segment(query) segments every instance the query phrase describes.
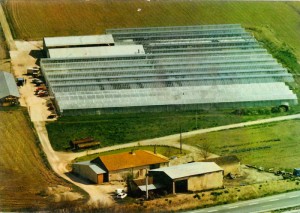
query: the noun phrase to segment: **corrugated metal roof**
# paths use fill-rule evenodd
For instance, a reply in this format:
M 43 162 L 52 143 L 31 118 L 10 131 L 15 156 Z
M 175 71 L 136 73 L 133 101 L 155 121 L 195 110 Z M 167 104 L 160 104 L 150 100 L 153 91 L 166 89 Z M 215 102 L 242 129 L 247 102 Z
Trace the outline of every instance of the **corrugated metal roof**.
M 152 153 L 153 152 L 142 150 L 135 150 L 133 153 L 127 152 L 117 154 L 101 156 L 99 158 L 105 166 L 106 167 L 108 171 L 114 171 L 124 169 L 137 167 L 150 165 L 162 163 L 165 163 L 169 161 L 168 158 L 165 157 L 161 155 Z
M 150 172 L 163 172 L 167 175 L 172 179 L 184 178 L 185 177 L 194 176 L 213 172 L 222 171 L 223 171 L 223 169 L 213 162 L 196 162 L 192 163 L 184 164 L 168 167 L 165 167 L 157 169 L 150 170 Z
M 11 73 L 0 71 L 0 98 L 3 98 L 7 96 L 11 96 L 20 97 L 20 95 L 15 81 L 14 77 Z
M 76 36 L 56 37 L 45 37 L 44 40 L 44 44 L 49 48 L 53 47 L 74 46 L 94 45 L 106 44 L 110 44 L 114 43 L 114 40 L 111 34 L 107 34 L 105 35 L 96 35 L 80 36 Z
M 78 162 L 73 164 L 84 165 L 85 165 L 92 169 L 96 174 L 102 174 L 107 172 L 96 165 L 92 163 L 89 161 L 82 161 L 84 162 Z
M 296 95 L 282 82 L 277 82 L 273 83 L 263 83 L 241 84 L 215 85 L 191 86 L 154 88 L 150 88 L 114 90 L 88 91 L 88 92 L 77 91 L 67 92 L 56 92 L 56 99 L 61 109 L 73 109 L 96 108 L 123 107 L 146 106 L 193 104 L 204 104 L 244 102 L 247 103 L 256 101 L 258 102 L 270 100 L 271 101 L 277 100 L 282 102 L 292 100 L 297 100 Z
M 142 45 L 120 45 L 118 46 L 109 46 L 91 47 L 87 47 L 65 48 L 61 48 L 49 49 L 49 57 L 52 58 L 72 58 L 93 57 L 112 56 L 125 55 L 142 54 L 146 54 Z

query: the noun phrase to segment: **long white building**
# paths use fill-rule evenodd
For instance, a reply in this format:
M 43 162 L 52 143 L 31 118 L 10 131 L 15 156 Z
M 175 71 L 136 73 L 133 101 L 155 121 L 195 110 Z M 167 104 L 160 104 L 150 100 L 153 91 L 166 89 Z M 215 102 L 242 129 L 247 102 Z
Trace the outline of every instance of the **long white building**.
M 111 50 L 112 53 L 119 48 L 123 50 L 110 55 L 100 51 L 101 47 L 88 50 L 71 52 L 71 48 L 55 53 L 56 57 L 41 60 L 41 67 L 52 96 L 54 97 L 59 113 L 65 115 L 88 114 L 96 114 L 116 112 L 158 111 L 199 109 L 210 107 L 235 107 L 293 105 L 298 103 L 296 96 L 285 83 L 293 81 L 293 77 L 254 38 L 239 25 L 232 25 L 214 25 L 171 27 L 116 29 L 107 30 L 107 35 L 113 35 L 114 46 L 105 48 L 116 48 Z M 133 47 L 133 52 L 125 47 Z

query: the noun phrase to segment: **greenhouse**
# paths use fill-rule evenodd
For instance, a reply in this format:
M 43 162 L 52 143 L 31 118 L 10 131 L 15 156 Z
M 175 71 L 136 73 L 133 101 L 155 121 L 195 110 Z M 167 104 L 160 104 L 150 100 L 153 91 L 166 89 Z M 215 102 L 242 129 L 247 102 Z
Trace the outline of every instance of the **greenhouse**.
M 181 110 L 189 110 L 213 107 L 237 107 L 293 105 L 297 104 L 297 97 L 285 83 L 294 81 L 292 75 L 267 52 L 254 38 L 251 34 L 247 32 L 238 24 L 232 25 L 214 25 L 146 28 L 113 29 L 107 30 L 107 34 L 112 35 L 116 46 L 133 45 L 142 45 L 144 50 L 141 54 L 128 54 L 121 51 L 119 55 L 95 57 L 67 57 L 42 59 L 41 68 L 50 91 L 59 113 L 63 115 L 92 114 L 119 112 L 156 111 Z

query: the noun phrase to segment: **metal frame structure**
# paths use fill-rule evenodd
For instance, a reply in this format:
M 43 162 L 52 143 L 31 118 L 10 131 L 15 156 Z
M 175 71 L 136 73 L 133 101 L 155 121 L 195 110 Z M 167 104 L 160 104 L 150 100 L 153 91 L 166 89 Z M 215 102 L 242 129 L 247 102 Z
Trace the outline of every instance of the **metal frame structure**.
M 297 97 L 284 82 L 293 82 L 293 76 L 283 67 L 247 32 L 239 25 L 218 25 L 196 26 L 144 28 L 118 29 L 107 30 L 107 33 L 112 34 L 116 45 L 127 45 L 131 43 L 144 46 L 145 55 L 126 55 L 98 57 L 48 59 L 41 59 L 41 68 L 51 93 L 55 99 L 60 113 L 69 115 L 84 114 L 95 114 L 111 112 L 144 111 L 150 110 L 154 111 L 184 109 L 197 109 L 214 106 L 221 107 L 259 106 L 264 105 L 297 104 Z

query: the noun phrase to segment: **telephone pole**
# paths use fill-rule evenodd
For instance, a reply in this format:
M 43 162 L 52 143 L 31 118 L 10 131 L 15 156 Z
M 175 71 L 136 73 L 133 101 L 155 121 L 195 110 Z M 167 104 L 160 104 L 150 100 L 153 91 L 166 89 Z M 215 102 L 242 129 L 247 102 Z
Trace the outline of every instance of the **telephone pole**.
M 182 127 L 180 124 L 180 154 L 182 154 Z

